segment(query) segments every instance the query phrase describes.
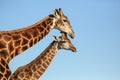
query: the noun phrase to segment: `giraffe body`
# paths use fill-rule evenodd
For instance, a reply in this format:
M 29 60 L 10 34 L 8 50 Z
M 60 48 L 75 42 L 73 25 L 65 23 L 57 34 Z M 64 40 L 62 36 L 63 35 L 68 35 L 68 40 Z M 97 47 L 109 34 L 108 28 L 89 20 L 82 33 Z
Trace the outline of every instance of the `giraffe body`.
M 59 49 L 63 49 L 72 50 L 74 53 L 76 50 L 76 49 L 73 45 L 68 38 L 60 37 L 57 39 L 55 36 L 55 41 L 52 42 L 39 56 L 30 63 L 24 66 L 18 68 L 12 75 L 11 79 L 14 80 L 38 80 L 41 76 L 46 70 L 49 65 Z
M 57 10 L 57 9 L 52 12 L 54 13 L 48 16 L 36 23 L 32 25 L 25 28 L 13 30 L 7 31 L 0 31 L 0 80 L 8 79 L 9 76 L 10 78 L 11 72 L 8 65 L 10 60 L 14 57 L 18 55 L 27 49 L 31 47 L 46 36 L 52 29 L 57 29 L 68 34 L 73 38 L 74 37 L 74 33 L 68 20 L 66 16 L 64 16 L 61 9 Z

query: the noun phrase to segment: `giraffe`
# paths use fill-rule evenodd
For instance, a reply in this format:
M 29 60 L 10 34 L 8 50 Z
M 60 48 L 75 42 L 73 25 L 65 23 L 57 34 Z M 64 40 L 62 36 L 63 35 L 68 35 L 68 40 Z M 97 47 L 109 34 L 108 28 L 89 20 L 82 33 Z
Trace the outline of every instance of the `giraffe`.
M 53 14 L 51 14 L 41 20 L 30 26 L 23 28 L 14 30 L 4 31 L 0 31 L 0 80 L 8 79 L 8 78 L 11 74 L 11 72 L 8 65 L 9 61 L 14 57 L 18 55 L 27 49 L 31 47 L 46 36 L 51 30 L 56 29 L 57 29 L 68 34 L 71 38 L 74 38 L 74 33 L 71 26 L 69 21 L 68 19 L 63 13 L 61 8 L 53 10 Z
M 72 50 L 72 52 L 76 52 L 76 48 L 74 46 L 67 37 L 66 34 L 62 33 L 62 37 L 61 35 L 58 39 L 56 36 L 53 36 L 54 40 L 53 41 L 40 55 L 31 62 L 28 64 L 20 67 L 12 74 L 11 79 L 14 80 L 38 80 L 46 70 L 50 64 L 55 55 L 56 55 L 57 51 L 61 49 Z

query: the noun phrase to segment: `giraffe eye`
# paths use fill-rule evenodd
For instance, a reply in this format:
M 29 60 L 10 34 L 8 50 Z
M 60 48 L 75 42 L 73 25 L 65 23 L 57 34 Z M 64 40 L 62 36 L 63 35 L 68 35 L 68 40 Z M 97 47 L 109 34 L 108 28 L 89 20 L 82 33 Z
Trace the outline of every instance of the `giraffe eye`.
M 67 20 L 65 19 L 62 21 L 67 22 Z
M 65 43 L 65 41 L 62 41 L 62 43 Z

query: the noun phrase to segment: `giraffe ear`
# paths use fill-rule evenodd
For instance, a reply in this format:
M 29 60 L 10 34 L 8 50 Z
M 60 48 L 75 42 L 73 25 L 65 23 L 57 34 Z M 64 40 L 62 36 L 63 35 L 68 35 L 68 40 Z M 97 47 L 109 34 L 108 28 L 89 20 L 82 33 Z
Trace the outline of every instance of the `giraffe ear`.
M 58 41 L 56 36 L 52 36 L 52 38 L 54 41 Z
M 52 36 L 52 38 L 53 40 L 58 42 L 62 41 L 62 37 L 60 37 Z
M 53 12 L 53 14 L 56 18 L 59 17 L 59 11 L 56 9 L 54 9 Z

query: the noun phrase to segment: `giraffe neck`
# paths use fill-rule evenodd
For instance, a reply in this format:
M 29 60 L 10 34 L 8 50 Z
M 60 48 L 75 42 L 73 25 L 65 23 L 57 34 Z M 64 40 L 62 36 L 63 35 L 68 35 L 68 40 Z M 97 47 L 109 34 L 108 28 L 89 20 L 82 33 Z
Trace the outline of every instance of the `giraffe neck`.
M 12 79 L 21 79 L 19 80 L 25 79 L 38 80 L 40 76 L 44 73 L 49 65 L 56 54 L 58 50 L 58 43 L 56 42 L 52 42 L 39 56 L 30 63 L 17 69 L 13 74 L 12 77 Z
M 4 58 L 0 58 L 0 80 L 8 80 L 8 78 L 9 78 L 11 74 L 11 70 L 10 70 L 8 65 L 5 59 Z
M 48 34 L 53 27 L 54 27 L 53 18 L 49 16 L 47 16 L 47 17 L 32 25 L 25 28 L 15 30 L 7 31 L 1 31 L 0 34 L 0 55 L 6 59 L 7 59 L 7 63 L 8 62 L 14 57 L 21 53 L 35 44 Z M 8 57 L 9 55 L 9 59 Z

